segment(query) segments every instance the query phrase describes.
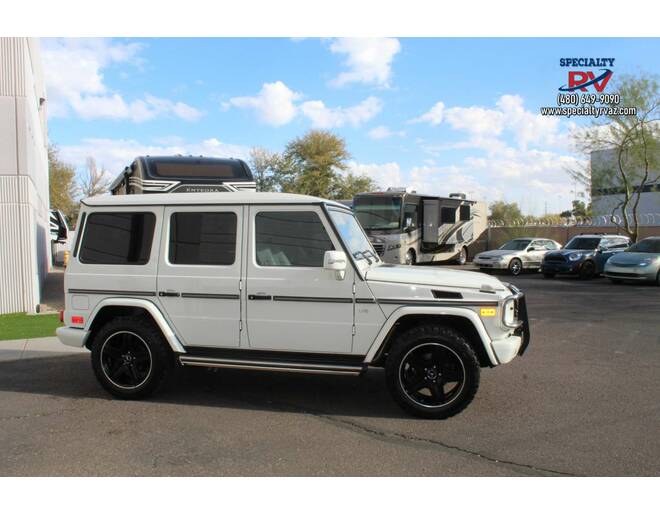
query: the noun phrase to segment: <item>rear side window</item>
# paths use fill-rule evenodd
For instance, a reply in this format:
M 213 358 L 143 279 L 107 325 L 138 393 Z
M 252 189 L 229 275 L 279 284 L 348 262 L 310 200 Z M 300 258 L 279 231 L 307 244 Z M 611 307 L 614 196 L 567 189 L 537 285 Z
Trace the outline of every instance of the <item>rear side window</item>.
M 236 246 L 237 218 L 236 214 L 232 212 L 181 212 L 171 215 L 169 241 L 169 262 L 173 264 L 194 265 L 231 265 L 235 262 Z
M 255 218 L 256 261 L 259 266 L 287 266 L 310 267 L 323 267 L 324 252 L 335 249 L 318 215 L 314 212 L 259 212 Z
M 98 212 L 89 215 L 85 224 L 79 259 L 84 264 L 130 265 L 144 265 L 149 261 L 155 223 L 155 214 L 146 212 L 134 213 L 129 212 L 113 213 L 104 213 Z

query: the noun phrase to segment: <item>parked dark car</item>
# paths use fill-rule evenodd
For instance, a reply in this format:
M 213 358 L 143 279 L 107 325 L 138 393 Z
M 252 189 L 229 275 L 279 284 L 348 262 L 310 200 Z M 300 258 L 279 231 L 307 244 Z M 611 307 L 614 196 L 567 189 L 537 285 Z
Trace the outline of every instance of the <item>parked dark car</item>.
M 545 256 L 541 266 L 541 270 L 545 278 L 553 278 L 557 273 L 579 275 L 581 279 L 590 279 L 601 274 L 608 259 L 614 255 L 626 249 L 630 244 L 629 238 L 625 236 L 615 235 L 584 234 L 573 237 L 562 250 L 548 252 Z

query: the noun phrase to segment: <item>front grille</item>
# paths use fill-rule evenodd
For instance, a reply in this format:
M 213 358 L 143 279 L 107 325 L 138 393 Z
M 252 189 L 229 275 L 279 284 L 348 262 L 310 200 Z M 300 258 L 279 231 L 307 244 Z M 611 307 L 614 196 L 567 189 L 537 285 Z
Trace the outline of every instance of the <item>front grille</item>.
M 488 260 L 492 259 L 492 257 L 486 256 L 481 256 L 480 255 L 479 260 Z
M 372 242 L 372 245 L 376 251 L 379 256 L 382 256 L 384 252 L 385 248 L 385 247 L 384 243 L 376 242 Z
M 566 260 L 564 256 L 560 254 L 550 254 L 545 257 L 545 260 L 549 262 L 566 262 Z
M 625 262 L 621 263 L 611 263 L 617 267 L 627 268 L 628 267 L 634 267 L 638 266 L 638 263 L 634 262 Z
M 618 277 L 627 278 L 634 278 L 638 277 L 638 275 L 633 273 L 615 272 L 608 271 L 606 274 L 608 276 Z

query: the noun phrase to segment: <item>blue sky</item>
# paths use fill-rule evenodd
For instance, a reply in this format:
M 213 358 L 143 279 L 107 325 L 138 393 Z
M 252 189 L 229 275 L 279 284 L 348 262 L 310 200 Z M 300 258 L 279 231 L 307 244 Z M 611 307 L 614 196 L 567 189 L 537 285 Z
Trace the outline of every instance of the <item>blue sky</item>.
M 138 154 L 187 153 L 247 158 L 250 147 L 261 146 L 278 152 L 291 139 L 314 127 L 332 130 L 346 139 L 354 172 L 371 175 L 381 186 L 409 186 L 421 192 L 444 194 L 460 190 L 488 202 L 499 199 L 518 202 L 527 213 L 557 212 L 568 207 L 575 188 L 564 170 L 584 163 L 584 156 L 574 153 L 570 134 L 591 120 L 540 117 L 538 107 L 555 105 L 557 88 L 566 83 L 567 70 L 558 66 L 560 57 L 615 57 L 614 80 L 620 73 L 660 72 L 660 39 L 429 39 L 425 38 L 325 39 L 41 39 L 48 94 L 50 140 L 59 146 L 63 157 L 81 169 L 89 155 L 114 176 Z

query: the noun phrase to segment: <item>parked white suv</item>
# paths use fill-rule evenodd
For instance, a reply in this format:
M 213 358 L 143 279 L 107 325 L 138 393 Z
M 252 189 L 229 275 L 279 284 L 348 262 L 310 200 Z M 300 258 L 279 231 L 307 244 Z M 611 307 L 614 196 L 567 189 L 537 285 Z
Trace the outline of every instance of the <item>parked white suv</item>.
M 192 193 L 95 197 L 83 201 L 75 245 L 65 277 L 66 302 L 65 325 L 56 332 L 63 344 L 90 348 L 94 372 L 103 387 L 118 398 L 141 398 L 157 390 L 171 375 L 175 365 L 359 375 L 371 367 L 385 367 L 387 385 L 396 401 L 413 415 L 440 419 L 456 414 L 468 405 L 478 389 L 480 369 L 508 362 L 524 352 L 530 340 L 524 297 L 516 288 L 486 274 L 437 268 L 388 265 L 380 260 L 350 209 L 338 203 L 308 196 L 273 193 Z

